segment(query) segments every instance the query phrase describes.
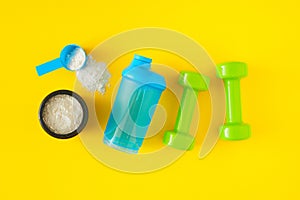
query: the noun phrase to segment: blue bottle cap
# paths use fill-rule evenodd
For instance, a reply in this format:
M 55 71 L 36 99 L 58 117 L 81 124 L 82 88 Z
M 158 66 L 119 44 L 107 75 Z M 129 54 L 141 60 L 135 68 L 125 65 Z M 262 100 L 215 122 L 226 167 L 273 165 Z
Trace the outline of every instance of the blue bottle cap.
M 135 54 L 134 57 L 133 61 L 131 63 L 127 68 L 123 70 L 122 75 L 123 77 L 128 78 L 142 85 L 147 85 L 160 90 L 165 90 L 166 86 L 166 83 L 164 77 L 150 70 L 151 66 L 152 59 Z
M 152 61 L 152 59 L 150 58 L 145 57 L 137 54 L 135 54 L 134 57 L 133 62 L 136 61 L 140 61 L 146 63 L 151 63 Z

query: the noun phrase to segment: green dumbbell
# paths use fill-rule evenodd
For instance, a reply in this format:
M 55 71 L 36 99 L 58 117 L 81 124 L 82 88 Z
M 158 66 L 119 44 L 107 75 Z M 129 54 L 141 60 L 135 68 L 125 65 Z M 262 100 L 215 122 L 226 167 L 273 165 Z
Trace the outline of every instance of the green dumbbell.
M 248 124 L 243 123 L 242 119 L 240 89 L 240 79 L 247 76 L 247 67 L 246 63 L 238 62 L 228 62 L 221 64 L 217 65 L 217 76 L 222 79 L 223 79 L 224 83 L 226 99 L 226 123 L 220 127 L 220 135 L 221 139 L 228 140 L 241 140 L 249 138 L 251 134 L 251 130 Z
M 191 150 L 194 145 L 194 137 L 190 133 L 190 126 L 192 121 L 193 115 L 197 102 L 197 98 L 199 91 L 204 91 L 208 90 L 209 78 L 198 73 L 194 72 L 187 72 L 183 71 L 185 72 L 180 72 L 179 83 L 181 85 L 185 88 L 184 89 L 182 96 L 174 130 L 165 132 L 163 140 L 163 143 L 174 148 L 181 150 Z

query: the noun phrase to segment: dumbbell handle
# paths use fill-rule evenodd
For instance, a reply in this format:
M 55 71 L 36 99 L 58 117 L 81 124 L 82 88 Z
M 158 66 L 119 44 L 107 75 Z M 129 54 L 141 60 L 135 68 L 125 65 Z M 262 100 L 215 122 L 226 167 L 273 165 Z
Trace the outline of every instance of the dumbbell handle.
M 179 133 L 189 133 L 191 121 L 192 121 L 194 110 L 197 103 L 197 99 L 198 91 L 193 90 L 192 88 L 186 87 L 185 87 L 183 92 L 177 117 L 175 126 L 175 130 Z
M 238 123 L 242 122 L 241 104 L 240 89 L 240 79 L 238 78 L 234 79 L 225 79 L 224 81 L 224 85 L 226 93 L 226 121 L 229 123 Z

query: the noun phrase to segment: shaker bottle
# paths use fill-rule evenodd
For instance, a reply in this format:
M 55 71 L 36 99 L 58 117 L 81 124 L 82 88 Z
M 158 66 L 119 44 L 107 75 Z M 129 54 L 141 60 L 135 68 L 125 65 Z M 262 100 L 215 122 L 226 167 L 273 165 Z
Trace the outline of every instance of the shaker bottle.
M 135 55 L 133 60 L 129 66 L 122 71 L 122 79 L 110 115 L 104 134 L 103 142 L 107 145 L 121 151 L 129 153 L 137 153 L 142 144 L 156 107 L 162 93 L 166 87 L 166 83 L 164 77 L 150 70 L 152 60 L 148 58 L 139 55 Z

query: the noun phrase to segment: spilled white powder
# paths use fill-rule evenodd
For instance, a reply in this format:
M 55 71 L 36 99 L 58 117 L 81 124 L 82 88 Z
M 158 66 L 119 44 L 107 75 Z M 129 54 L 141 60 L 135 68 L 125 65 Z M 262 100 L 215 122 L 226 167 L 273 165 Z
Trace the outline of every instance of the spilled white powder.
M 45 105 L 42 116 L 45 123 L 49 129 L 53 132 L 57 134 L 67 134 L 72 132 L 77 129 L 80 125 L 83 119 L 83 111 L 82 107 L 78 101 L 78 100 L 71 96 L 69 95 L 61 94 L 55 96 L 48 100 L 48 101 Z
M 68 64 L 68 68 L 71 70 L 77 70 L 81 68 L 84 64 L 86 60 L 86 55 L 83 49 L 79 48 L 75 49 L 71 56 L 70 61 Z
M 91 55 L 89 55 L 86 62 L 85 67 L 81 69 L 76 72 L 77 78 L 86 89 L 92 92 L 98 91 L 102 94 L 106 93 L 105 92 L 105 88 L 108 83 L 109 79 L 111 76 L 107 69 L 106 68 L 106 64 L 102 62 L 97 62 L 96 59 L 95 61 Z

